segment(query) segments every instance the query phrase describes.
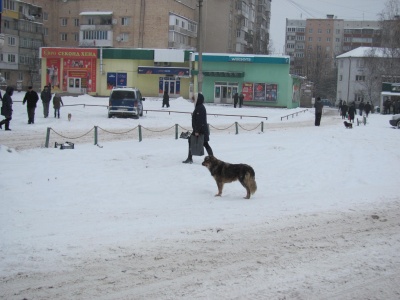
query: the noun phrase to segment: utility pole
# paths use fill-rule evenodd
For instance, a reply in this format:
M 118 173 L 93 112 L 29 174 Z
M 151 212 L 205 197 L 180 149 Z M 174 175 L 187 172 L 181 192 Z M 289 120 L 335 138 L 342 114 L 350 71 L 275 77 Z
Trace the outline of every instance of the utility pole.
M 202 10 L 203 0 L 199 0 L 199 6 L 198 4 L 199 10 L 199 14 L 198 33 L 198 78 L 197 76 L 198 84 L 198 93 L 202 93 L 203 76 L 202 69 L 202 42 L 203 44 L 202 37 Z

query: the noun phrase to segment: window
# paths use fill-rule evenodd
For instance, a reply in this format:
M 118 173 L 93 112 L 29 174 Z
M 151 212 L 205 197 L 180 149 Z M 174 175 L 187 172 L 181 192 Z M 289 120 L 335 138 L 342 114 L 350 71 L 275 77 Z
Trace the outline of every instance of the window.
M 14 63 L 16 62 L 16 55 L 14 54 L 8 54 L 8 57 L 7 62 Z
M 3 74 L 5 79 L 8 80 L 12 79 L 11 78 L 10 72 L 4 72 L 4 74 Z
M 179 26 L 179 20 L 177 18 L 175 21 L 175 25 Z
M 43 30 L 43 32 L 44 36 L 48 36 L 48 28 L 44 27 Z
M 308 40 L 310 42 L 312 42 L 313 38 L 312 40 L 312 37 L 309 37 Z
M 186 25 L 184 21 L 181 22 L 181 27 L 184 28 L 185 28 Z
M 364 96 L 361 94 L 355 94 L 355 101 L 358 102 L 364 101 Z
M 311 27 L 308 32 L 311 34 L 313 33 L 313 29 Z
M 356 65 L 357 67 L 362 68 L 364 67 L 364 60 L 362 59 L 358 59 Z
M 127 33 L 121 33 L 120 35 L 122 43 L 123 42 L 128 42 L 129 40 L 129 34 Z
M 78 18 L 75 18 L 74 21 L 74 25 L 75 27 L 79 27 L 80 26 L 80 22 Z
M 79 34 L 78 33 L 74 33 L 74 41 L 78 42 L 79 40 Z
M 16 4 L 14 0 L 3 0 L 3 6 L 4 10 L 9 10 L 16 11 Z M 1 0 L 0 2 L 1 4 Z
M 88 18 L 88 25 L 95 25 L 94 19 L 92 18 Z
M 335 33 L 336 31 L 336 34 L 340 34 L 341 30 L 340 32 L 340 29 L 336 29 Z
M 322 33 L 322 29 L 320 27 L 318 30 L 318 34 L 321 34 Z
M 107 40 L 108 38 L 108 33 L 107 31 L 103 31 L 99 30 L 95 31 L 89 30 L 91 31 L 83 31 L 83 40 Z M 123 34 L 119 35 L 122 37 Z
M 321 37 L 318 37 L 317 41 L 318 39 L 318 42 L 321 42 Z
M 340 38 L 336 38 L 335 41 L 338 43 L 340 43 Z
M 4 20 L 4 24 L 3 22 L 4 26 L 3 24 L 4 28 L 10 29 L 10 21 L 8 20 Z
M 332 33 L 331 32 L 331 29 L 327 29 L 326 32 L 328 34 Z
M 60 25 L 63 26 L 67 26 L 67 18 L 60 18 Z
M 295 32 L 296 30 L 296 28 L 290 27 L 288 27 L 287 30 L 287 32 Z
M 326 39 L 327 42 L 330 42 L 331 40 L 330 36 L 329 38 L 328 36 Z
M 297 41 L 304 41 L 305 40 L 305 36 L 303 35 L 299 36 L 301 35 L 297 35 L 296 38 Z
M 63 41 L 67 41 L 67 33 L 61 33 L 60 36 L 60 40 Z
M 18 72 L 18 80 L 23 80 L 23 73 L 22 72 Z
M 356 75 L 356 81 L 365 81 L 365 76 L 363 75 Z
M 121 25 L 124 26 L 128 26 L 130 22 L 129 21 L 129 17 L 122 17 L 121 20 Z
M 43 12 L 43 20 L 47 21 L 48 19 L 48 13 L 47 12 Z
M 8 39 L 8 45 L 11 46 L 15 46 L 16 44 L 16 38 L 12 36 L 9 36 Z

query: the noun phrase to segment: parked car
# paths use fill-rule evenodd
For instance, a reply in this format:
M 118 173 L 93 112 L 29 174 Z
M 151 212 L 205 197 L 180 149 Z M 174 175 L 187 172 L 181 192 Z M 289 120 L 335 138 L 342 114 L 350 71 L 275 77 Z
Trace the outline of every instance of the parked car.
M 136 88 L 126 87 L 117 87 L 112 90 L 109 98 L 108 115 L 109 118 L 114 117 L 130 117 L 138 119 L 140 115 L 143 116 L 143 102 L 146 99 L 142 97 L 140 90 Z
M 334 106 L 332 102 L 328 99 L 321 99 L 322 104 L 326 107 L 332 107 Z
M 398 128 L 399 130 L 400 128 L 400 114 L 397 114 L 393 115 L 391 119 L 389 121 L 390 125 L 391 125 Z

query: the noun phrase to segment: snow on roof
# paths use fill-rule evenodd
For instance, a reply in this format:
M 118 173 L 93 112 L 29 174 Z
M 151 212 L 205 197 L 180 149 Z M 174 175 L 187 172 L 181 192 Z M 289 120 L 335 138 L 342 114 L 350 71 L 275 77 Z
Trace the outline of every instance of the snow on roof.
M 358 57 L 368 57 L 372 55 L 380 57 L 384 57 L 384 49 L 386 48 L 370 47 L 359 47 L 357 48 L 352 50 L 348 52 L 342 54 L 336 57 L 336 58 L 341 59 L 339 58 Z

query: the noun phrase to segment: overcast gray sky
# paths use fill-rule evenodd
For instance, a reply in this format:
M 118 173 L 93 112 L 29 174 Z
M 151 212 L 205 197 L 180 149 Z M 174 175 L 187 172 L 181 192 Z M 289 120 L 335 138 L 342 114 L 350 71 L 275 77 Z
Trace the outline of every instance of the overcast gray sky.
M 341 19 L 352 20 L 378 20 L 377 14 L 381 12 L 385 6 L 386 0 L 272 0 L 270 33 L 275 53 L 284 53 L 283 49 L 285 40 L 285 32 L 286 18 L 292 19 L 325 18 L 327 14 L 332 14 Z

